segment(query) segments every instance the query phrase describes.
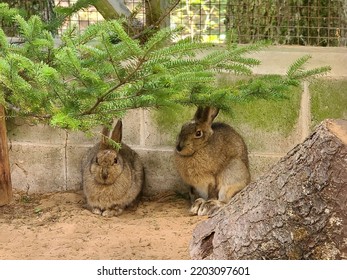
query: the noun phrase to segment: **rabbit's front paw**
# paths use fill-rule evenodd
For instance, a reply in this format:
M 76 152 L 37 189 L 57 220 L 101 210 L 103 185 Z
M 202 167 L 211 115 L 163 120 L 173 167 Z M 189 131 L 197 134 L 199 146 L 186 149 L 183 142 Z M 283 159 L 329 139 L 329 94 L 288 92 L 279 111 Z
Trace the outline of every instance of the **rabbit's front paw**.
M 102 211 L 100 208 L 95 207 L 91 209 L 91 212 L 94 214 L 98 215 L 102 215 L 103 212 Z
M 107 217 L 111 217 L 120 215 L 123 211 L 123 209 L 118 207 L 116 207 L 112 209 L 108 209 L 104 211 L 103 210 L 102 216 Z
M 194 215 L 199 215 L 199 211 L 202 206 L 206 201 L 202 198 L 197 198 L 199 199 L 196 199 L 190 209 L 190 213 Z
M 215 214 L 220 209 L 226 204 L 222 202 L 214 199 L 210 199 L 212 200 L 205 201 L 205 203 L 201 206 L 199 210 L 198 215 L 203 216 L 208 215 L 206 216 L 211 216 Z
M 220 208 L 224 206 L 224 203 L 217 200 L 209 200 L 207 201 L 201 198 L 197 198 L 199 199 L 196 199 L 191 208 L 190 211 L 193 215 L 204 216 L 210 216 L 216 213 Z

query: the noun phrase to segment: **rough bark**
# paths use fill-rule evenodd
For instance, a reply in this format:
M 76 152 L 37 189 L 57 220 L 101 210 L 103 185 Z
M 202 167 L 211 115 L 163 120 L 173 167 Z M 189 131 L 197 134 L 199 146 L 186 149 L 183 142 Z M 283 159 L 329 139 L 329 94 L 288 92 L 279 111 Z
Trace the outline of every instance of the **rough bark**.
M 131 11 L 128 8 L 124 3 L 123 1 L 117 0 L 99 0 L 94 3 L 94 5 L 100 14 L 106 19 L 117 19 L 121 16 L 125 16 L 127 17 L 131 15 Z
M 190 254 L 193 259 L 347 259 L 347 120 L 326 120 L 317 127 L 313 134 L 292 150 L 282 159 L 266 174 L 257 181 L 248 186 L 233 198 L 231 202 L 214 216 L 201 223 L 195 228 L 190 246 Z
M 151 26 L 157 23 L 162 14 L 162 0 L 147 0 L 149 1 L 145 1 L 146 13 L 146 26 Z
M 4 108 L 0 103 L 0 206 L 7 204 L 11 201 L 12 195 L 12 188 L 10 171 L 9 156 L 8 152 L 7 135 L 5 117 L 5 112 Z

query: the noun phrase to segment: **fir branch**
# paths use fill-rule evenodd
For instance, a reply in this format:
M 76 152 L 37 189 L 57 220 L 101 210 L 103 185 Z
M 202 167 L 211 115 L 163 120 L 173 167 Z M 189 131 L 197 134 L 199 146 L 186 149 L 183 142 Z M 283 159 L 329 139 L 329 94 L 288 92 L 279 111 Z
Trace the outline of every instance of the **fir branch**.
M 139 56 L 143 54 L 143 52 L 141 48 L 138 43 L 127 34 L 119 22 L 115 20 L 113 20 L 108 23 L 110 23 L 109 26 L 113 32 L 117 35 L 118 39 L 125 43 L 127 47 L 135 56 Z
M 253 53 L 262 50 L 270 45 L 270 42 L 268 41 L 259 41 L 248 45 L 244 45 L 240 46 L 236 44 L 233 44 L 227 47 L 229 48 L 227 49 L 231 55 L 232 56 L 238 56 Z
M 167 69 L 171 71 L 184 72 L 195 69 L 201 71 L 204 69 L 204 66 L 200 59 L 195 59 L 185 58 L 181 59 L 177 58 L 178 59 L 175 59 L 163 62 L 162 65 Z
M 130 82 L 131 78 L 135 75 L 142 65 L 146 60 L 144 59 L 140 59 L 137 64 L 134 70 L 124 79 L 114 86 L 107 90 L 104 94 L 97 98 L 93 106 L 89 109 L 79 114 L 82 115 L 80 116 L 87 115 L 93 113 L 98 106 L 106 99 L 108 95 L 122 86 L 127 83 Z
M 293 77 L 293 76 L 298 74 L 298 73 L 303 71 L 304 70 L 303 66 L 307 63 L 310 58 L 311 60 L 311 56 L 310 55 L 306 55 L 299 58 L 293 63 L 290 65 L 286 73 L 288 77 Z
M 253 73 L 251 69 L 246 65 L 245 65 L 238 63 L 218 63 L 212 68 L 214 71 L 222 73 L 225 72 L 233 73 L 237 75 L 250 75 Z
M 176 84 L 176 83 L 179 84 L 183 83 L 187 84 L 202 83 L 209 83 L 214 81 L 215 79 L 215 77 L 210 73 L 203 71 L 199 71 L 201 72 L 189 72 L 181 73 L 173 77 L 173 83 Z
M 27 40 L 30 40 L 30 30 L 29 23 L 21 16 L 17 14 L 17 15 L 14 16 L 14 19 L 18 25 L 19 31 L 22 36 Z
M 126 33 L 120 21 L 108 21 L 88 27 L 86 31 L 80 35 L 72 28 L 63 34 L 61 46 L 54 46 L 52 33 L 45 31 L 38 19 L 26 21 L 18 17 L 21 22 L 24 43 L 19 45 L 8 44 L 0 53 L 0 85 L 5 90 L 1 100 L 19 108 L 21 115 L 49 116 L 52 125 L 81 130 L 87 130 L 96 125 L 109 122 L 115 115 L 120 116 L 130 109 L 142 107 L 148 108 L 176 104 L 188 104 L 212 105 L 225 109 L 238 100 L 250 98 L 280 98 L 281 93 L 299 81 L 325 72 L 327 67 L 304 70 L 304 63 L 298 62 L 289 69 L 287 77 L 257 77 L 241 82 L 242 86 L 236 85 L 229 88 L 220 88 L 216 86 L 216 72 L 228 71 L 237 74 L 251 74 L 252 67 L 259 64 L 258 60 L 246 57 L 245 55 L 263 48 L 265 44 L 261 43 L 249 46 L 240 46 L 230 43 L 226 49 L 216 48 L 212 45 L 188 39 L 170 43 L 171 39 L 177 34 L 178 30 L 163 29 L 154 34 L 146 43 L 138 41 Z M 115 34 L 119 40 L 115 44 L 110 38 Z M 0 44 L 7 44 L 0 32 Z M 195 54 L 206 50 L 207 53 Z
M 15 16 L 19 14 L 19 10 L 14 8 L 10 8 L 8 4 L 9 3 L 0 3 L 0 20 L 3 21 L 8 22 L 12 22 Z
M 117 64 L 115 60 L 114 60 L 110 50 L 108 47 L 108 44 L 105 44 L 105 40 L 107 40 L 104 35 L 103 33 L 101 37 L 102 39 L 102 41 L 104 44 L 105 49 L 108 56 L 108 58 L 111 64 L 115 74 L 116 74 L 118 81 L 121 81 L 122 79 L 122 78 L 118 70 Z
M 235 62 L 252 67 L 257 66 L 261 64 L 261 61 L 257 59 L 253 58 L 244 57 L 240 56 L 236 56 L 238 57 L 233 57 L 229 59 L 234 62 Z
M 0 30 L 0 53 L 2 53 L 2 55 L 5 55 L 9 47 L 8 41 L 6 36 L 3 30 L 1 28 Z
M 203 63 L 208 66 L 210 65 L 214 65 L 222 62 L 230 58 L 230 53 L 225 50 L 216 50 L 218 51 L 214 51 L 205 56 L 202 60 Z
M 182 40 L 166 47 L 165 46 L 159 49 L 152 52 L 149 56 L 150 59 L 157 58 L 159 58 L 163 56 L 178 56 L 190 54 L 193 51 L 201 51 L 210 49 L 213 45 L 210 43 L 204 43 L 193 41 L 190 39 L 186 40 Z
M 151 52 L 151 50 L 157 46 L 157 45 L 167 43 L 168 41 L 166 40 L 171 39 L 173 33 L 172 32 L 170 29 L 171 28 L 164 28 L 162 29 L 161 29 L 152 36 L 144 45 L 144 49 L 147 53 Z

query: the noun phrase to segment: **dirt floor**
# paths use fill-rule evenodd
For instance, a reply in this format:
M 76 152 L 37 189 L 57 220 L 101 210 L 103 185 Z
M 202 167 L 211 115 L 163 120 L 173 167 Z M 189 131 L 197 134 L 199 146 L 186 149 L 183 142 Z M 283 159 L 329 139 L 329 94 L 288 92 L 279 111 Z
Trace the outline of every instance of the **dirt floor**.
M 49 194 L 39 194 L 28 195 L 24 193 L 15 192 L 13 202 L 9 205 L 0 207 L 0 259 L 68 259 L 123 259 L 127 260 L 132 259 L 190 259 L 188 248 L 192 231 L 198 223 L 206 218 L 189 215 L 189 201 L 172 194 L 149 200 L 143 199 L 135 211 L 127 211 L 118 217 L 106 218 L 95 215 L 83 208 L 84 202 L 82 192 L 65 192 Z

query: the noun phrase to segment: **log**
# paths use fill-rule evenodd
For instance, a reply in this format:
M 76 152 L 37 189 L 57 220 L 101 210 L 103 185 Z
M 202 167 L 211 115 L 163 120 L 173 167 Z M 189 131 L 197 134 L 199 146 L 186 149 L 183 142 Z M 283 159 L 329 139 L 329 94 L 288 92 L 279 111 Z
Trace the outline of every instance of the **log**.
M 193 232 L 193 236 L 190 245 L 190 254 L 192 259 L 320 259 L 347 259 L 347 120 L 324 120 L 305 141 L 295 147 L 273 167 L 268 173 L 249 185 L 234 197 L 226 206 L 213 216 L 197 225 Z
M 5 112 L 4 108 L 0 103 L 0 206 L 7 204 L 11 201 L 12 197 L 12 192 L 11 175 L 10 170 L 9 157 L 7 139 L 6 123 L 5 118 Z

